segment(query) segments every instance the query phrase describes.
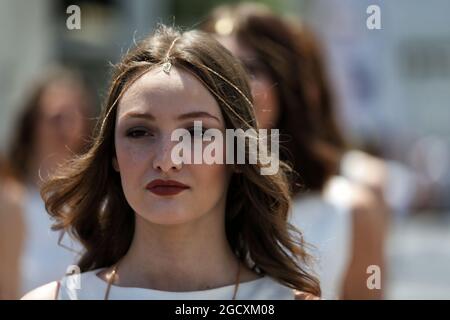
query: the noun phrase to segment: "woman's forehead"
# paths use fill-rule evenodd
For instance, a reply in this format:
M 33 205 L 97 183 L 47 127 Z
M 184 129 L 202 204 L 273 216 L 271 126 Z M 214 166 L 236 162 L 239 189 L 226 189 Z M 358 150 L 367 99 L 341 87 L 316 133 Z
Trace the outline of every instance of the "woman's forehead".
M 204 85 L 195 76 L 180 68 L 172 67 L 169 73 L 164 72 L 161 67 L 156 67 L 143 75 L 130 86 L 124 93 L 119 104 L 118 116 L 133 111 L 149 111 L 153 114 L 171 113 L 175 113 L 185 112 L 191 110 L 207 112 L 219 117 L 221 114 L 218 104 L 214 97 Z

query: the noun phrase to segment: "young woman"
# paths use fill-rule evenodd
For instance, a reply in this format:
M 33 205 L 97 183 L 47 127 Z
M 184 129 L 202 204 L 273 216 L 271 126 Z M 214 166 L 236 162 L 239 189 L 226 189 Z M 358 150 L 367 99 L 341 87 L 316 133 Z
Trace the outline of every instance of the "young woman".
M 317 280 L 307 272 L 306 255 L 301 237 L 287 221 L 290 199 L 286 176 L 288 168 L 282 163 L 275 175 L 260 175 L 261 163 L 253 164 L 180 164 L 173 160 L 171 152 L 176 143 L 170 138 L 176 128 L 195 132 L 195 121 L 202 121 L 203 127 L 217 130 L 254 128 L 255 121 L 250 91 L 245 73 L 239 62 L 213 38 L 199 31 L 180 33 L 162 26 L 155 34 L 144 40 L 119 63 L 116 69 L 92 148 L 85 154 L 73 160 L 56 173 L 43 187 L 42 194 L 49 212 L 57 221 L 55 228 L 72 232 L 87 249 L 79 262 L 81 272 L 79 290 L 70 285 L 75 275 L 39 288 L 26 295 L 26 299 L 288 299 L 318 296 L 320 292 Z M 202 137 L 194 134 L 194 142 Z
M 9 151 L 9 160 L 13 175 L 24 187 L 23 207 L 24 211 L 23 218 L 26 229 L 23 248 L 20 261 L 21 295 L 56 278 L 65 274 L 68 266 L 75 263 L 80 246 L 67 237 L 62 238 L 59 244 L 60 234 L 50 230 L 52 222 L 45 209 L 39 190 L 42 183 L 58 165 L 74 155 L 82 153 L 86 148 L 88 138 L 92 130 L 93 104 L 87 87 L 78 75 L 72 71 L 61 67 L 49 68 L 36 80 L 32 89 L 19 116 Z
M 304 26 L 299 26 L 278 16 L 265 6 L 253 4 L 243 4 L 233 6 L 222 6 L 213 11 L 202 26 L 204 30 L 213 33 L 218 40 L 242 61 L 250 75 L 257 118 L 262 128 L 276 128 L 280 130 L 281 144 L 285 151 L 280 153 L 281 160 L 290 161 L 298 174 L 291 182 L 295 194 L 291 222 L 304 232 L 305 240 L 315 246 L 317 250 L 314 254 L 318 259 L 317 271 L 322 289 L 322 297 L 326 299 L 381 298 L 381 290 L 370 290 L 367 286 L 367 268 L 372 265 L 383 267 L 383 209 L 372 192 L 337 175 L 340 157 L 345 147 L 344 140 L 338 129 L 332 110 L 333 101 L 323 68 L 320 53 L 313 37 Z

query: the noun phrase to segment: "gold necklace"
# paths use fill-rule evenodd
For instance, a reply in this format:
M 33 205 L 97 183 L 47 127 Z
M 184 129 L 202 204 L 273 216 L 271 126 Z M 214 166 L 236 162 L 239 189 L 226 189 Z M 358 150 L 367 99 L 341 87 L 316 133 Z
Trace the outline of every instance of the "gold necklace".
M 107 288 L 105 293 L 104 300 L 109 300 L 109 296 L 111 288 L 116 279 L 117 273 L 117 271 L 119 263 L 116 263 L 113 268 L 112 272 L 111 273 L 108 277 Z M 234 294 L 233 292 L 232 300 L 236 300 L 236 298 L 240 282 L 240 276 L 241 264 L 239 260 L 238 262 L 238 267 L 234 289 Z

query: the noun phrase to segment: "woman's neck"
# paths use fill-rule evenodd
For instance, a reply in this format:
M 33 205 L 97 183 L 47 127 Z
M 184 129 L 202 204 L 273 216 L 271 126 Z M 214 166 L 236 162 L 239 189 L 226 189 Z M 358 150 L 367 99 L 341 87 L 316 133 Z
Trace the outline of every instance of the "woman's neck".
M 166 291 L 195 291 L 235 284 L 239 265 L 238 259 L 233 252 L 227 240 L 222 219 L 209 214 L 193 222 L 177 226 L 168 226 L 151 224 L 138 215 L 136 215 L 135 235 L 129 250 L 123 259 L 119 262 L 117 276 L 115 284 L 119 286 L 149 288 Z M 243 267 L 241 271 L 242 277 L 247 280 L 257 278 L 256 274 Z

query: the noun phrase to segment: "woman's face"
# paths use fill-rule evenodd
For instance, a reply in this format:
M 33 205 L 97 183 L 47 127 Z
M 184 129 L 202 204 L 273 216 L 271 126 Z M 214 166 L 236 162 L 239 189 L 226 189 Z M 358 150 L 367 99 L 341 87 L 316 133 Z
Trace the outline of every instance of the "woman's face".
M 186 223 L 207 216 L 224 214 L 226 197 L 230 175 L 228 167 L 222 164 L 175 164 L 171 156 L 172 148 L 179 142 L 170 140 L 174 129 L 183 128 L 193 132 L 194 121 L 202 121 L 203 130 L 215 128 L 225 134 L 225 123 L 217 102 L 207 89 L 193 75 L 173 66 L 168 75 L 160 67 L 156 67 L 135 81 L 120 99 L 116 118 L 115 141 L 116 156 L 113 160 L 113 166 L 120 174 L 123 189 L 126 199 L 135 212 L 150 223 L 169 225 Z M 175 181 L 186 186 L 181 188 L 167 186 L 167 180 Z M 197 138 L 204 148 L 208 142 L 203 142 L 201 137 L 192 135 L 192 145 Z M 150 185 L 158 179 L 155 186 Z
M 276 84 L 274 84 L 264 65 L 257 57 L 256 53 L 250 48 L 239 42 L 237 38 L 233 35 L 228 36 L 216 36 L 216 39 L 236 57 L 243 63 L 250 78 L 250 82 L 255 108 L 256 114 L 260 127 L 268 129 L 273 128 L 276 126 L 279 116 L 279 108 L 276 89 L 275 88 Z
M 88 108 L 88 101 L 83 90 L 74 85 L 70 85 L 67 83 L 60 82 L 50 84 L 43 93 L 39 101 L 39 113 L 35 135 L 35 153 L 41 162 L 43 157 L 48 161 L 53 161 L 57 162 L 69 156 L 74 152 L 78 152 L 84 143 L 83 139 L 86 134 L 87 126 L 87 120 L 85 115 Z

